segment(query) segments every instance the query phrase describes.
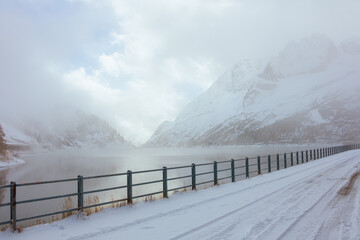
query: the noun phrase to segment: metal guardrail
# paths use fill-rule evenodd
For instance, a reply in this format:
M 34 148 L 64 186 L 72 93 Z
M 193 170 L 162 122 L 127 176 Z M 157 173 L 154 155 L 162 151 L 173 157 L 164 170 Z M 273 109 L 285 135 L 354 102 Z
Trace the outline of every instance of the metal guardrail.
M 17 223 L 33 219 L 37 219 L 76 211 L 81 212 L 85 209 L 121 202 L 132 204 L 134 199 L 142 198 L 158 194 L 162 194 L 162 198 L 168 198 L 170 192 L 190 188 L 195 191 L 199 185 L 209 184 L 218 185 L 219 181 L 231 179 L 231 182 L 236 182 L 236 177 L 243 176 L 248 179 L 252 174 L 258 175 L 275 170 L 280 170 L 282 165 L 282 169 L 346 151 L 360 148 L 360 144 L 340 146 L 294 152 L 283 154 L 282 163 L 280 161 L 280 154 L 253 157 L 249 158 L 235 159 L 210 163 L 195 164 L 158 169 L 145 170 L 141 171 L 134 171 L 129 170 L 125 173 L 120 173 L 85 177 L 80 175 L 76 178 L 48 181 L 16 184 L 16 182 L 12 182 L 8 185 L 0 185 L 0 189 L 9 189 L 10 193 L 10 202 L 0 204 L 0 207 L 10 207 L 10 219 L 4 222 L 0 222 L 0 226 L 10 224 L 13 230 L 16 230 Z M 77 208 L 68 209 L 39 215 L 22 218 L 17 219 L 17 205 L 54 199 L 70 197 L 77 196 Z M 76 182 L 77 186 L 77 192 L 54 196 L 17 201 L 16 199 L 18 188 L 34 185 L 40 185 L 58 183 L 64 182 Z M 84 181 L 92 179 L 106 178 L 117 176 L 127 176 L 126 185 L 119 186 L 88 191 L 84 191 Z M 113 190 L 126 189 L 127 197 L 109 201 L 84 206 L 84 196 L 90 194 Z M 151 172 L 161 172 L 163 178 L 151 181 L 137 183 L 133 184 L 133 175 L 150 173 Z M 155 192 L 133 196 L 133 187 L 162 183 L 162 188 Z M 175 180 L 191 179 L 191 184 L 178 187 L 168 188 L 168 184 Z M 190 169 L 190 174 L 168 178 L 168 172 L 180 169 Z M 199 176 L 208 176 L 212 176 L 210 180 L 197 182 Z M 206 166 L 212 168 L 212 171 L 198 172 L 196 171 Z M 230 166 L 220 169 L 219 165 L 230 163 Z M 227 171 L 231 174 L 219 178 L 219 173 L 225 174 Z M 243 172 L 236 171 L 243 170 Z

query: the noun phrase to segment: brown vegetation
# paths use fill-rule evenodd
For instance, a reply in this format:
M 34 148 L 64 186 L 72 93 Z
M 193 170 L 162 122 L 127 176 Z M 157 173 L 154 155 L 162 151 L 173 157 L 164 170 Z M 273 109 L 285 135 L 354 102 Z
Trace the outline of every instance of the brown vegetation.
M 341 188 L 338 192 L 338 195 L 346 196 L 346 195 L 350 194 L 351 191 L 357 179 L 360 175 L 360 170 L 356 172 L 351 176 L 351 177 L 347 184 Z
M 5 134 L 1 125 L 0 126 L 0 160 L 3 160 L 7 158 L 7 147 L 6 143 Z

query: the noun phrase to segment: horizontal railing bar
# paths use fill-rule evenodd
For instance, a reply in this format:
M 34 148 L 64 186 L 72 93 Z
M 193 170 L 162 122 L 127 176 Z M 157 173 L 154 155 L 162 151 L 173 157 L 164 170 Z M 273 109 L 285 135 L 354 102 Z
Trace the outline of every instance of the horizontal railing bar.
M 1 184 L 0 189 L 5 188 L 10 188 L 12 186 L 10 185 L 2 185 Z
M 243 173 L 235 175 L 236 176 L 246 175 L 246 173 Z
M 181 179 L 192 177 L 192 175 L 186 175 L 184 176 L 177 177 L 171 178 L 166 179 L 169 181 Z
M 237 167 L 233 168 L 235 169 L 245 168 L 247 166 L 239 166 Z
M 88 191 L 84 191 L 83 194 L 86 195 L 84 194 L 89 194 L 98 192 L 109 191 L 119 189 L 125 188 L 128 186 L 126 185 L 122 185 L 124 186 L 120 186 L 108 188 L 93 190 Z
M 251 166 L 256 166 L 258 164 L 256 163 L 252 164 L 247 165 L 250 167 Z
M 175 191 L 181 189 L 192 187 L 192 185 L 188 185 L 180 187 L 169 189 L 168 188 L 168 192 L 171 191 Z
M 196 166 L 202 166 L 213 165 L 213 163 L 202 163 L 200 164 L 196 164 Z
M 0 225 L 4 225 L 12 223 L 10 222 L 12 221 L 7 221 L 5 222 L 0 222 Z
M 133 187 L 138 186 L 151 184 L 163 182 L 163 180 L 155 180 L 153 181 L 145 182 L 134 184 L 132 184 Z
M 211 172 L 205 172 L 196 174 L 196 176 L 198 176 L 210 174 L 214 173 L 214 171 L 209 171 Z
M 123 176 L 127 175 L 127 173 L 117 173 L 113 174 L 109 174 L 103 175 L 91 176 L 83 177 L 84 180 L 91 179 L 101 178 L 108 177 Z
M 213 183 L 215 181 L 211 180 L 209 181 L 202 182 L 195 184 L 198 185 L 196 186 L 205 184 L 209 183 Z
M 49 200 L 61 198 L 69 197 L 78 195 L 78 193 L 70 193 L 72 194 L 67 194 L 54 196 L 41 198 L 36 199 L 32 199 L 20 201 L 17 201 L 16 204 L 21 204 L 35 202 Z
M 111 204 L 123 201 L 127 201 L 128 200 L 127 198 L 123 198 L 123 199 L 114 200 L 106 202 L 95 204 L 87 206 L 84 206 L 83 209 L 91 208 L 100 206 L 104 205 Z
M 227 160 L 223 161 L 218 161 L 217 164 L 228 163 L 232 161 L 230 160 Z
M 259 163 L 262 165 L 265 164 L 268 164 L 268 162 Z
M 247 158 L 250 160 L 253 159 L 257 159 L 257 155 L 256 157 L 251 157 Z
M 10 203 L 6 203 L 0 204 L 0 207 L 8 206 L 12 204 L 9 202 Z
M 173 170 L 187 168 L 191 168 L 191 165 L 187 165 L 185 166 L 171 167 L 167 168 L 167 170 Z
M 15 220 L 18 222 L 29 220 L 37 218 L 40 218 L 49 216 L 56 215 L 69 212 L 78 211 L 78 209 L 76 208 L 72 208 L 74 209 L 65 210 L 51 213 L 39 215 L 31 217 L 29 217 Z
M 230 168 L 226 169 L 222 169 L 217 171 L 218 172 L 228 171 L 232 169 Z
M 247 159 L 243 158 L 241 159 L 234 159 L 235 163 L 237 161 L 245 161 Z
M 159 192 L 154 192 L 146 194 L 135 196 L 131 197 L 134 199 L 144 197 L 150 196 L 163 193 L 163 191 L 157 191 Z
M 152 172 L 158 172 L 164 170 L 162 168 L 160 169 L 155 169 L 147 170 L 133 171 L 132 174 L 138 174 Z
M 218 181 L 221 180 L 227 179 L 233 177 L 231 176 L 227 176 L 229 177 L 218 178 Z
M 255 171 L 251 171 L 248 173 L 258 173 L 258 171 L 256 170 Z
M 16 184 L 17 187 L 27 186 L 34 185 L 40 185 L 45 184 L 58 183 L 74 181 L 77 181 L 77 178 L 73 178 L 69 179 L 57 180 L 48 181 L 34 182 L 28 183 L 24 183 Z

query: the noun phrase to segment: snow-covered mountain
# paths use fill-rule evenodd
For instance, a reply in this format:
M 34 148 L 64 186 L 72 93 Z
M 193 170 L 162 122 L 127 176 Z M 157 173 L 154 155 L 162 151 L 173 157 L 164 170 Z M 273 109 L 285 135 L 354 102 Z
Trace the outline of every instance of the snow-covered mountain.
M 257 144 L 280 143 L 323 143 L 354 142 L 360 140 L 360 126 L 358 122 L 360 115 L 360 38 L 350 38 L 337 46 L 324 35 L 315 35 L 298 42 L 290 43 L 275 57 L 269 61 L 257 60 L 243 60 L 239 62 L 223 75 L 207 90 L 188 105 L 181 113 L 174 122 L 165 122 L 160 125 L 145 145 L 149 146 L 178 146 Z
M 94 115 L 78 111 L 61 119 L 55 117 L 52 121 L 48 120 L 36 121 L 38 120 L 26 120 L 26 123 L 22 122 L 10 123 L 0 122 L 4 135 L 3 137 L 7 144 L 13 145 L 38 147 L 50 149 L 67 148 L 98 147 L 104 147 L 108 145 L 112 145 L 128 147 L 132 146 L 132 144 L 126 140 L 113 128 L 105 121 Z

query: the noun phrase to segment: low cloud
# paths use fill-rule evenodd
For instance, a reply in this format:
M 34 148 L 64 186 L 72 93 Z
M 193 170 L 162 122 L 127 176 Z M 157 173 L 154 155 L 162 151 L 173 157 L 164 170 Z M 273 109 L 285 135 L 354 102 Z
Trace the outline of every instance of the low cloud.
M 2 33 L 0 40 L 0 83 L 2 87 L 0 114 L 2 119 L 12 116 L 16 118 L 34 117 L 51 118 L 51 111 L 66 111 L 66 109 L 78 109 L 95 114 L 106 120 L 124 136 L 138 144 L 147 140 L 158 125 L 165 120 L 174 120 L 184 106 L 208 87 L 226 70 L 238 60 L 246 58 L 269 58 L 274 55 L 287 43 L 317 33 L 328 35 L 336 43 L 350 36 L 360 35 L 358 26 L 359 18 L 357 11 L 360 7 L 360 2 L 356 0 L 337 0 L 301 1 L 269 0 L 181 1 L 109 1 L 77 0 L 58 2 L 36 1 L 4 1 L 0 3 L 0 29 Z

